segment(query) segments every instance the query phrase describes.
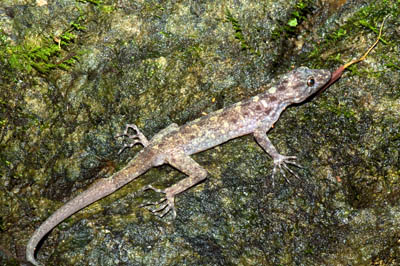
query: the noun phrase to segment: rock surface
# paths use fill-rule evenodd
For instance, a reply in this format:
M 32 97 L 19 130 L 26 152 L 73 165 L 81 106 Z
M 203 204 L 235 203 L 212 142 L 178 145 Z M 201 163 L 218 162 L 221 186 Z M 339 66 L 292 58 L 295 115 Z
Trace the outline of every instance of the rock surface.
M 364 265 L 368 264 L 397 265 L 400 259 L 400 60 L 400 4 L 396 0 L 380 1 L 222 1 L 35 0 L 2 0 L 0 7 L 0 265 L 17 265 L 24 262 L 25 246 L 31 234 L 51 213 L 99 178 L 109 176 L 125 165 L 141 147 L 136 147 L 117 156 L 122 143 L 112 137 L 121 132 L 126 123 L 136 123 L 149 138 L 172 122 L 183 124 L 207 113 L 260 93 L 259 88 L 277 75 L 299 66 L 334 69 L 362 55 L 374 41 L 383 18 L 388 15 L 382 39 L 365 61 L 351 67 L 341 79 L 320 96 L 307 103 L 286 110 L 269 136 L 283 154 L 296 155 L 304 169 L 295 169 L 302 179 L 290 178 L 290 185 L 280 176 L 271 187 L 272 162 L 250 136 L 237 139 L 193 157 L 211 173 L 206 181 L 177 197 L 178 218 L 173 221 L 170 216 L 162 219 L 137 206 L 160 196 L 155 193 L 137 193 L 147 183 L 163 189 L 184 176 L 169 166 L 153 169 L 135 182 L 72 216 L 50 233 L 38 250 L 38 260 L 49 265 Z

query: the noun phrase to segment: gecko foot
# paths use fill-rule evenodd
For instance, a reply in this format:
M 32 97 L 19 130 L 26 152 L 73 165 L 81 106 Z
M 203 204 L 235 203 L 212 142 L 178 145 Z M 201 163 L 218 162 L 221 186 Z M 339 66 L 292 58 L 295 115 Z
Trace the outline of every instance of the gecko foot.
M 148 202 L 140 205 L 140 207 L 144 207 L 150 211 L 154 214 L 160 217 L 162 217 L 166 215 L 169 211 L 172 211 L 173 218 L 175 219 L 176 217 L 176 210 L 174 204 L 174 196 L 164 190 L 158 189 L 150 185 L 143 187 L 142 191 L 148 190 L 150 189 L 156 192 L 165 194 L 165 197 L 161 198 L 159 201 L 153 202 Z M 150 206 L 155 206 L 155 208 L 151 208 Z
M 124 137 L 124 136 L 129 138 L 133 140 L 132 143 L 128 144 L 126 144 L 119 150 L 118 154 L 121 154 L 126 148 L 130 148 L 137 144 L 141 144 L 145 147 L 147 146 L 149 142 L 136 125 L 132 124 L 127 124 L 125 129 L 123 133 L 116 136 L 115 137 L 115 138 Z M 134 134 L 130 134 L 129 131 L 130 129 L 134 131 L 136 133 Z
M 286 156 L 279 154 L 274 158 L 274 165 L 272 177 L 272 184 L 274 187 L 274 178 L 279 167 L 280 172 L 288 183 L 290 183 L 286 176 L 284 169 L 297 178 L 299 178 L 299 176 L 292 170 L 288 167 L 288 163 L 289 164 L 293 165 L 299 168 L 303 168 L 302 166 L 296 163 L 297 156 Z

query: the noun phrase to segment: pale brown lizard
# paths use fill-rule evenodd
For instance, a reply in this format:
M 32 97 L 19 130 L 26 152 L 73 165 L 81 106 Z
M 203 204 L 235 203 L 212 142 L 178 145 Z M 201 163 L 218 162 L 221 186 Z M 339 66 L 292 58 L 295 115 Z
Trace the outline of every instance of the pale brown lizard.
M 278 81 L 271 86 L 263 88 L 264 92 L 247 100 L 235 104 L 229 107 L 221 109 L 179 127 L 177 124 L 172 124 L 157 134 L 149 141 L 145 137 L 135 125 L 128 125 L 123 135 L 127 136 L 133 139 L 132 145 L 141 144 L 145 147 L 121 170 L 110 177 L 98 180 L 86 190 L 65 204 L 40 225 L 29 240 L 26 251 L 27 260 L 36 265 L 41 265 L 34 259 L 34 252 L 40 240 L 57 225 L 69 216 L 98 200 L 112 193 L 141 175 L 151 168 L 167 163 L 189 176 L 164 190 L 156 189 L 150 186 L 145 188 L 164 193 L 165 197 L 160 201 L 152 204 L 158 207 L 151 212 L 163 216 L 170 211 L 176 216 L 174 201 L 175 196 L 200 182 L 206 178 L 208 172 L 190 157 L 190 155 L 212 148 L 234 138 L 252 133 L 256 141 L 272 158 L 274 162 L 273 177 L 278 169 L 285 169 L 293 173 L 286 164 L 296 165 L 295 156 L 286 156 L 279 154 L 267 136 L 268 132 L 286 107 L 294 103 L 300 103 L 315 93 L 331 79 L 331 73 L 327 70 L 312 70 L 305 67 L 300 67 L 280 77 Z M 137 133 L 134 135 L 128 135 L 128 129 L 132 129 Z

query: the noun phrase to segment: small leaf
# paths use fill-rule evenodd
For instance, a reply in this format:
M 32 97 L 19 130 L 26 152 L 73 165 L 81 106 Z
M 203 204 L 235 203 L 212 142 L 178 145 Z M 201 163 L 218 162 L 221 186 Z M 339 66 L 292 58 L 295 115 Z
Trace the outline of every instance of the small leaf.
M 288 25 L 292 27 L 296 27 L 298 24 L 298 22 L 296 18 L 292 18 L 294 19 L 290 19 L 288 22 Z

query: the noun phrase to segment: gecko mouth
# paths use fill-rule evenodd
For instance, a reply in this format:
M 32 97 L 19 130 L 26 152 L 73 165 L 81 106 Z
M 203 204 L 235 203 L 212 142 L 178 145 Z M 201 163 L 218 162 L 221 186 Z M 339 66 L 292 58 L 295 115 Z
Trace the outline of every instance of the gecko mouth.
M 325 69 L 320 69 L 318 75 L 319 75 L 318 80 L 320 80 L 320 85 L 317 87 L 322 87 L 330 81 L 331 77 L 331 73 L 330 71 Z
M 298 68 L 298 76 L 294 79 L 298 80 L 300 88 L 303 90 L 293 99 L 292 98 L 292 103 L 300 103 L 309 98 L 311 99 L 319 91 L 326 86 L 331 79 L 331 73 L 329 70 L 321 69 L 309 69 L 304 67 Z
M 325 88 L 328 83 L 330 82 L 331 78 L 331 73 L 330 71 L 325 69 L 320 69 L 322 70 L 315 70 L 314 75 L 312 78 L 314 82 L 311 81 L 311 77 L 307 82 L 308 87 L 309 86 L 312 91 L 311 95 L 312 94 L 319 92 L 321 89 Z M 314 88 L 312 88 L 313 86 L 314 84 Z M 313 83 L 312 85 L 310 84 Z

